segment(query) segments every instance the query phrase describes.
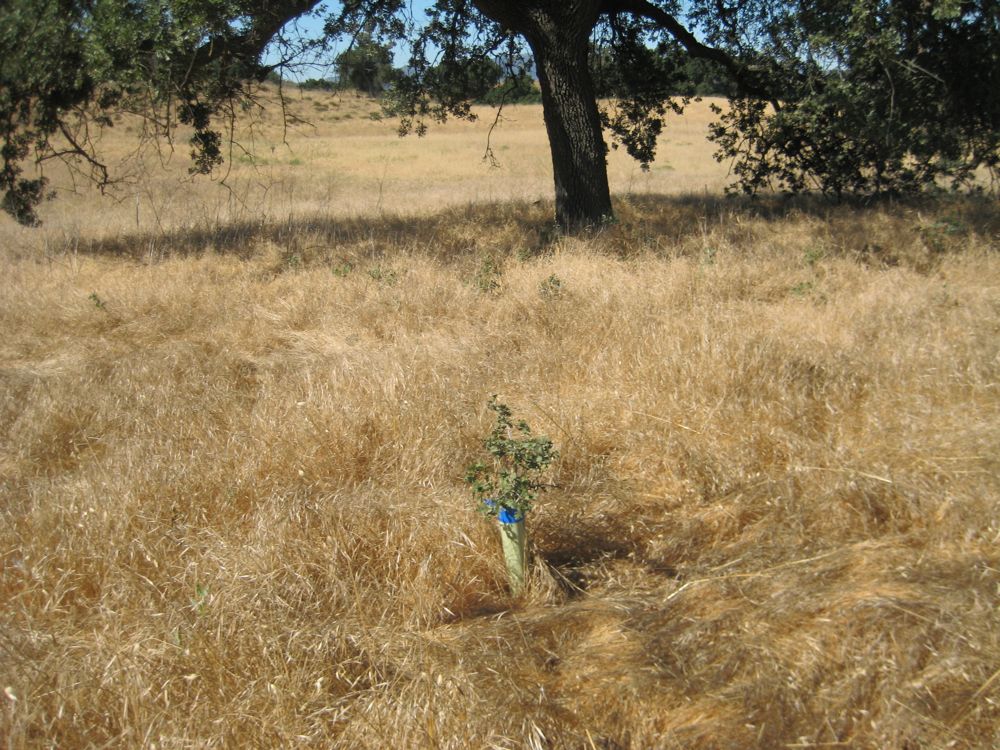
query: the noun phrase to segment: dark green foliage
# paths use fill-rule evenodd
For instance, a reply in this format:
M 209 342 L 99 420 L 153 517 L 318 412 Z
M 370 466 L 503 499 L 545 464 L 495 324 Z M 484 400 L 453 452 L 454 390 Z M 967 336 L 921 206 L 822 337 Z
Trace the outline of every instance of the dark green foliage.
M 323 79 L 309 78 L 297 84 L 300 89 L 306 91 L 312 91 L 317 90 L 330 92 L 335 91 L 338 87 L 338 82 L 330 79 Z
M 397 78 L 397 73 L 392 64 L 392 49 L 388 46 L 377 42 L 369 32 L 362 32 L 353 41 L 350 47 L 338 55 L 335 62 L 339 88 L 349 88 L 373 97 L 381 95 Z
M 73 23 L 69 2 L 9 0 L 0 6 L 0 133 L 2 137 L 0 187 L 4 192 L 1 206 L 21 223 L 30 225 L 36 223 L 35 207 L 44 196 L 46 180 L 42 177 L 21 178 L 21 162 L 64 127 L 64 113 L 72 112 L 90 99 L 94 91 L 94 80 L 89 76 L 83 29 Z
M 535 436 L 525 421 L 514 422 L 511 409 L 493 394 L 487 406 L 496 414 L 495 425 L 482 445 L 490 458 L 488 463 L 476 462 L 468 467 L 465 480 L 471 485 L 480 510 L 487 515 L 496 517 L 504 507 L 515 512 L 521 518 L 530 511 L 538 493 L 545 488 L 540 477 L 558 455 L 550 439 L 544 436 Z
M 737 88 L 732 78 L 719 63 L 708 60 L 693 58 L 687 58 L 684 62 L 680 72 L 681 83 L 677 93 L 687 96 L 713 96 L 730 97 L 736 94 Z
M 10 185 L 0 201 L 0 207 L 22 224 L 32 227 L 39 222 L 34 209 L 43 199 L 46 183 L 45 178 L 40 178 L 31 180 L 14 177 L 8 181 Z M 16 176 L 16 171 L 10 170 Z
M 406 29 L 394 40 L 408 43 L 410 55 L 405 71 L 400 77 L 386 103 L 387 113 L 400 117 L 400 133 L 416 132 L 419 136 L 426 132 L 428 121 L 442 122 L 449 117 L 476 119 L 470 109 L 470 102 L 498 96 L 505 102 L 504 92 L 509 90 L 516 94 L 525 87 L 524 76 L 530 59 L 520 38 L 499 26 L 470 3 L 446 0 L 436 3 L 427 10 L 428 23 L 416 33 Z M 389 36 L 400 31 L 397 26 L 383 30 Z
M 674 99 L 683 86 L 683 67 L 686 55 L 674 40 L 662 39 L 653 46 L 650 24 L 637 19 L 619 16 L 609 20 L 606 36 L 592 54 L 599 94 L 611 101 L 600 109 L 601 123 L 613 136 L 612 147 L 623 145 L 628 153 L 646 168 L 655 157 L 656 144 L 665 124 L 667 112 L 681 113 L 687 98 Z
M 769 98 L 740 96 L 712 128 L 721 159 L 731 159 L 741 189 L 749 193 L 768 186 L 796 192 L 813 188 L 832 195 L 906 193 L 949 184 L 956 188 L 970 183 L 980 166 L 994 173 L 1000 161 L 1000 6 L 994 2 L 891 2 L 887 0 L 825 0 L 819 3 L 802 1 L 763 8 L 732 19 L 731 25 L 717 31 L 721 43 L 734 47 L 738 36 L 754 35 L 767 59 Z M 708 15 L 704 25 L 715 23 L 715 16 Z
M 477 103 L 495 106 L 510 104 L 536 104 L 541 102 L 541 92 L 532 75 L 526 68 L 511 75 L 506 75 L 495 85 L 476 99 Z
M 0 6 L 0 188 L 3 208 L 25 225 L 37 222 L 36 207 L 45 196 L 45 176 L 21 176 L 30 159 L 39 171 L 49 159 L 62 159 L 104 188 L 114 181 L 96 148 L 100 129 L 113 126 L 113 115 L 126 112 L 145 118 L 145 136 L 168 138 L 179 123 L 192 126 L 192 172 L 205 173 L 221 163 L 225 139 L 216 122 L 230 120 L 251 101 L 255 83 L 265 79 L 271 69 L 260 62 L 261 53 L 289 18 L 302 14 L 315 4 L 306 0 L 22 0 L 6 0 Z

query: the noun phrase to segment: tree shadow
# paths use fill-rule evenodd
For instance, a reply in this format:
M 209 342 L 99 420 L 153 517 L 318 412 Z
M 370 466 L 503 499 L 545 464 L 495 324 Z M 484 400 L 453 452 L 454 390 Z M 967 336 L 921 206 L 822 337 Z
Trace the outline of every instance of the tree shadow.
M 691 235 L 703 230 L 706 220 L 743 220 L 752 219 L 772 223 L 787 221 L 791 216 L 826 220 L 889 212 L 944 214 L 963 224 L 965 229 L 988 235 L 995 235 L 1000 228 L 1000 202 L 997 197 L 984 194 L 941 193 L 900 197 L 845 196 L 839 200 L 818 194 L 764 194 L 758 195 L 694 194 L 670 195 L 649 193 L 620 196 L 616 207 L 624 220 L 632 211 L 652 229 L 677 236 Z
M 645 558 L 643 541 L 637 538 L 623 518 L 604 518 L 598 519 L 581 518 L 560 520 L 552 519 L 537 530 L 533 538 L 536 555 L 549 566 L 565 595 L 573 598 L 585 592 L 591 584 L 591 577 L 597 567 L 618 560 L 631 560 L 650 574 L 675 578 L 678 572 L 674 566 L 666 561 Z
M 551 207 L 539 202 L 516 202 L 471 204 L 446 208 L 434 213 L 415 215 L 382 213 L 377 215 L 344 217 L 325 215 L 294 217 L 281 221 L 240 220 L 229 222 L 214 222 L 164 231 L 130 233 L 80 242 L 73 248 L 77 253 L 147 262 L 174 257 L 186 257 L 216 254 L 248 259 L 260 252 L 263 245 L 272 244 L 288 254 L 298 254 L 303 262 L 335 257 L 338 251 L 349 251 L 352 256 L 384 257 L 401 249 L 447 261 L 482 251 L 532 253 L 542 252 L 558 235 L 551 219 Z
M 452 206 L 424 215 L 387 214 L 347 217 L 328 215 L 293 217 L 283 221 L 245 220 L 209 223 L 166 231 L 133 233 L 79 242 L 73 248 L 78 253 L 153 262 L 169 258 L 218 254 L 250 259 L 269 243 L 300 266 L 334 262 L 339 258 L 385 258 L 402 250 L 447 262 L 484 255 L 530 257 L 546 253 L 563 236 L 554 222 L 552 201 L 509 201 Z M 804 217 L 842 224 L 845 232 L 867 214 L 897 212 L 923 222 L 934 232 L 963 235 L 975 233 L 992 238 L 1000 234 L 1000 214 L 997 199 L 987 196 L 957 196 L 951 194 L 904 199 L 853 199 L 837 201 L 814 195 L 729 196 L 720 194 L 631 194 L 615 197 L 616 221 L 579 233 L 609 253 L 621 255 L 679 247 L 712 228 L 723 227 L 736 241 L 753 239 L 751 229 L 739 230 L 754 221 L 773 223 Z

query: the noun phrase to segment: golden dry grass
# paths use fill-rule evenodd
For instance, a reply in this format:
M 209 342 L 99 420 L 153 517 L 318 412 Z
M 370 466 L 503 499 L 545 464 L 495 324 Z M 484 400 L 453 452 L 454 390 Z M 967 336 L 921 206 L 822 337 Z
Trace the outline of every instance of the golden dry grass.
M 805 202 L 748 204 L 709 196 L 619 195 L 619 223 L 585 239 L 553 236 L 550 204 L 520 200 L 475 204 L 424 176 L 437 207 L 374 206 L 358 187 L 354 211 L 175 218 L 169 229 L 117 225 L 123 206 L 52 204 L 47 228 L 33 234 L 4 223 L 0 315 L 0 736 L 7 747 L 682 748 L 991 748 L 1000 743 L 1000 377 L 1000 220 L 990 202 L 956 201 L 860 209 Z M 485 400 L 495 391 L 562 450 L 550 490 L 529 520 L 535 559 L 529 591 L 516 601 L 507 594 L 496 530 L 475 513 L 461 474 L 490 426 Z
M 398 138 L 396 121 L 371 119 L 379 108 L 366 98 L 293 90 L 288 95 L 288 109 L 298 119 L 285 128 L 272 90 L 262 96 L 268 108 L 236 129 L 238 142 L 254 149 L 254 160 L 238 147 L 227 155 L 227 167 L 214 177 L 231 187 L 223 190 L 212 180 L 189 177 L 187 133 L 181 130 L 174 143 L 135 149 L 141 124 L 126 117 L 106 133 L 100 147 L 120 180 L 98 211 L 94 211 L 95 193 L 54 169 L 48 170 L 60 199 L 43 207 L 42 216 L 53 243 L 81 237 L 159 233 L 197 227 L 214 231 L 233 222 L 285 221 L 290 218 L 347 217 L 381 214 L 419 216 L 448 205 L 492 202 L 550 200 L 553 193 L 550 156 L 539 105 L 510 105 L 490 137 L 494 114 L 490 108 L 476 107 L 477 122 L 454 121 L 431 127 L 426 137 Z M 662 137 L 657 160 L 646 173 L 621 150 L 609 153 L 609 177 L 613 192 L 625 195 L 715 193 L 728 183 L 727 168 L 711 158 L 714 148 L 705 138 L 711 101 L 692 102 L 685 117 L 671 124 Z M 500 166 L 493 168 L 483 157 L 489 142 Z

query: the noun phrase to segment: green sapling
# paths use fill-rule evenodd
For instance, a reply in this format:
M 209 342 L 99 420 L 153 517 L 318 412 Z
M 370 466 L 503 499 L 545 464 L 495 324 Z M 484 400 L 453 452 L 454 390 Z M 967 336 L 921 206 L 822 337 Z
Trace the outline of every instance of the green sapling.
M 473 463 L 467 469 L 466 480 L 472 487 L 480 512 L 497 519 L 500 524 L 502 545 L 513 592 L 518 594 L 523 590 L 527 563 L 526 550 L 527 535 L 523 523 L 539 492 L 546 488 L 541 479 L 543 473 L 558 455 L 550 439 L 544 436 L 534 436 L 528 424 L 523 419 L 514 423 L 511 408 L 499 401 L 494 393 L 487 406 L 497 415 L 494 427 L 482 444 L 490 458 L 486 461 Z

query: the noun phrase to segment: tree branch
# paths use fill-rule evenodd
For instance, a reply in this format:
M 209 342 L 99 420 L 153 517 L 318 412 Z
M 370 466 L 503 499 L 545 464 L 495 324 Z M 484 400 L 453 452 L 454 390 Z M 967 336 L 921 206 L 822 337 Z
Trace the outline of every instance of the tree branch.
M 267 45 L 286 24 L 310 11 L 320 4 L 323 0 L 258 0 L 258 7 L 246 14 L 254 19 L 248 29 L 242 34 L 232 37 L 213 37 L 196 50 L 192 67 L 198 67 L 228 57 L 242 60 L 257 59 Z
M 733 77 L 742 92 L 767 99 L 776 104 L 767 88 L 753 71 L 724 51 L 701 43 L 698 39 L 671 14 L 647 0 L 610 0 L 604 4 L 604 12 L 608 14 L 627 13 L 653 22 L 671 34 L 687 51 L 693 57 L 713 61 L 723 66 Z
M 64 122 L 59 121 L 59 130 L 63 136 L 71 146 L 70 150 L 61 152 L 53 151 L 53 157 L 60 158 L 69 155 L 79 156 L 89 163 L 91 167 L 100 177 L 97 183 L 99 188 L 103 191 L 111 182 L 108 167 L 102 162 L 97 159 L 80 144 L 70 131 Z
M 499 2 L 495 0 L 473 0 L 473 5 L 483 14 L 509 30 L 520 32 L 527 22 L 523 10 L 518 3 Z

